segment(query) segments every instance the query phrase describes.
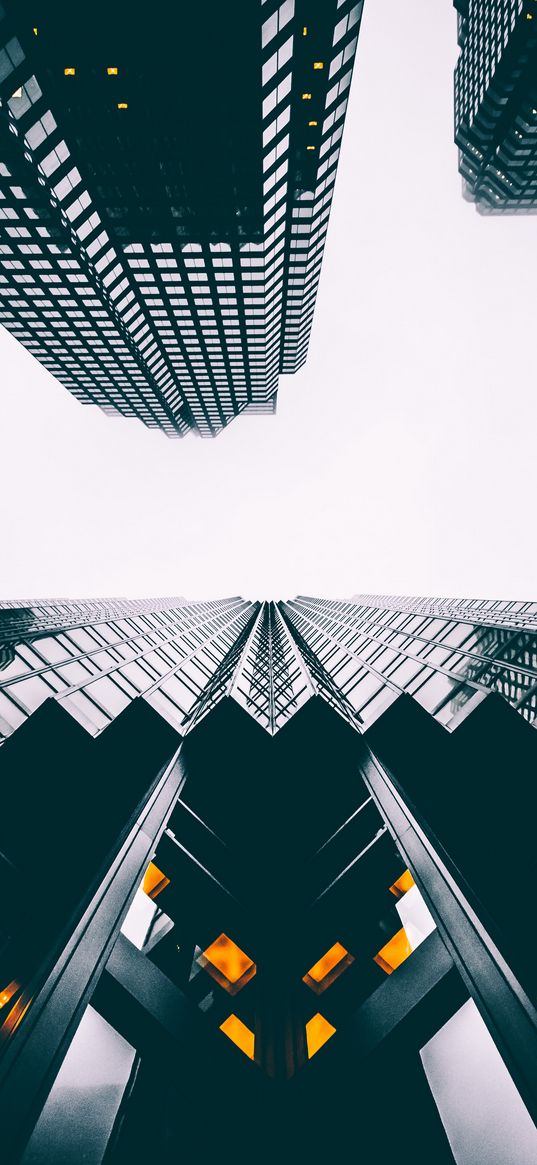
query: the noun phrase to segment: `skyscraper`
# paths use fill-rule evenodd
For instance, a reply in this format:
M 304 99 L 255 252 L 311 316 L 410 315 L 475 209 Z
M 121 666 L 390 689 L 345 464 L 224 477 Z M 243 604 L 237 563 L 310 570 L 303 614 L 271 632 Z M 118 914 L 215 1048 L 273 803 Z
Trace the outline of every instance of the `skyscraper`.
M 32 1162 L 171 1162 L 194 1151 L 226 1161 L 241 1156 L 321 1161 L 337 1144 L 402 1162 L 421 1160 L 477 1165 L 485 1139 L 493 1138 L 497 1159 L 525 1165 L 535 1156 L 537 1018 L 530 919 L 533 913 L 537 662 L 537 604 L 358 596 L 351 603 L 301 597 L 289 602 L 126 600 L 8 604 L 0 611 L 3 814 L 0 823 L 2 894 L 0 1108 L 5 1159 Z
M 332 0 L 320 6 L 305 0 L 238 0 L 231 6 L 217 3 L 162 6 L 143 19 L 133 19 L 132 5 L 95 3 L 88 19 L 64 0 L 53 5 L 7 0 L 0 8 L 0 322 L 84 404 L 97 404 L 108 413 L 135 416 L 169 436 L 214 435 L 240 412 L 274 413 L 279 374 L 296 372 L 306 357 L 360 23 L 363 0 Z
M 467 197 L 475 202 L 480 213 L 528 212 L 537 208 L 537 13 L 534 0 L 454 0 L 458 15 L 459 44 L 461 51 L 455 74 L 455 139 L 459 149 L 459 167 Z

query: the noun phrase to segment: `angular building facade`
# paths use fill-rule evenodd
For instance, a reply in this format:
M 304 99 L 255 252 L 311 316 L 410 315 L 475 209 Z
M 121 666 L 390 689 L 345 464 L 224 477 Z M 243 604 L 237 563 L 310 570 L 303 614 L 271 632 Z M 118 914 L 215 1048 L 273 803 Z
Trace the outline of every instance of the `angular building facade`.
M 70 4 L 3 0 L 0 12 L 0 322 L 84 404 L 97 404 L 107 413 L 133 416 L 173 437 L 192 431 L 213 436 L 241 412 L 273 413 L 280 374 L 299 370 L 306 358 L 361 17 L 363 0 L 332 0 L 320 6 L 307 0 L 239 0 L 233 5 L 181 5 L 158 9 L 148 21 L 133 19 L 131 5 L 95 3 L 89 20 Z
M 458 15 L 460 55 L 455 74 L 455 139 L 459 149 L 459 167 L 464 183 L 465 195 L 485 214 L 532 212 L 537 208 L 537 14 L 533 0 L 454 0 Z
M 537 1026 L 532 925 L 535 876 L 537 604 L 358 596 L 349 603 L 303 597 L 287 602 L 152 600 L 51 601 L 0 605 L 0 714 L 4 741 L 0 753 L 4 811 L 0 819 L 0 1114 L 4 1160 L 43 1163 L 174 1161 L 196 1152 L 225 1161 L 242 1158 L 325 1161 L 336 1145 L 364 1159 L 526 1165 L 535 1159 Z

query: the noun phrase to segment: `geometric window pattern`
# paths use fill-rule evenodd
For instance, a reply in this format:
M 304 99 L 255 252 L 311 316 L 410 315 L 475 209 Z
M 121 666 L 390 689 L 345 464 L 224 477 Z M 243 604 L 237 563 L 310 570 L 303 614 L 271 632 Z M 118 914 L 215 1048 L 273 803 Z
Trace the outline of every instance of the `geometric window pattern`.
M 350 602 L 302 597 L 286 602 L 249 602 L 237 597 L 217 601 L 190 603 L 183 599 L 56 601 L 0 604 L 0 741 L 12 734 L 48 697 L 56 701 L 95 737 L 136 698 L 144 699 L 183 736 L 225 696 L 231 697 L 272 736 L 315 694 L 324 698 L 359 732 L 365 731 L 399 694 L 406 692 L 443 725 L 453 728 L 462 709 L 478 704 L 488 690 L 499 692 L 528 722 L 535 722 L 537 711 L 537 603 L 357 596 Z
M 109 206 L 102 187 L 105 164 L 100 154 L 82 149 L 69 101 L 84 102 L 84 69 L 69 63 L 61 69 L 48 47 L 46 12 L 38 28 L 27 27 L 15 3 L 0 11 L 0 322 L 83 403 L 99 405 L 105 412 L 134 417 L 174 438 L 193 430 L 212 437 L 241 412 L 273 413 L 280 372 L 295 372 L 305 361 L 334 185 L 363 1 L 333 0 L 322 13 L 306 0 L 263 0 L 253 25 L 259 61 L 257 90 L 245 92 L 242 104 L 260 112 L 255 130 L 259 147 L 255 179 L 259 188 L 260 230 L 237 224 L 213 238 L 191 228 L 198 207 L 190 207 L 187 226 L 167 227 L 160 238 L 137 236 L 137 218 L 125 227 L 125 206 Z M 135 116 L 135 102 L 125 100 L 121 67 L 108 67 L 102 116 L 117 126 L 116 155 L 129 165 L 129 120 Z M 164 166 L 169 165 L 170 143 L 158 124 L 148 144 Z M 167 211 L 186 214 L 185 208 L 171 206 L 170 186 L 163 180 L 161 195 Z M 122 201 L 121 187 L 116 184 L 115 203 Z M 243 164 L 241 157 L 232 157 L 231 167 Z
M 460 55 L 455 72 L 455 139 L 459 149 L 459 169 L 464 181 L 466 196 L 475 201 L 479 212 L 487 214 L 525 212 L 537 206 L 537 7 L 534 0 L 454 0 L 458 13 Z

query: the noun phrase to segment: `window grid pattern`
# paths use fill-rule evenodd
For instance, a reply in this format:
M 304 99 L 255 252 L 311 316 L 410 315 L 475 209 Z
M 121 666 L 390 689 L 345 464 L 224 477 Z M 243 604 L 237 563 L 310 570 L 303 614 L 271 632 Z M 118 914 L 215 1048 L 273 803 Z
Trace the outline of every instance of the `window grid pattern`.
M 0 288 L 3 299 L 1 321 L 26 347 L 84 403 L 97 403 L 106 411 L 141 417 L 149 426 L 161 428 L 171 436 L 188 430 L 185 418 L 174 418 L 163 391 L 172 376 L 165 376 L 145 344 L 135 344 L 134 325 L 128 326 L 132 293 L 127 284 L 124 270 L 83 180 L 17 37 L 11 33 L 4 12 L 0 14 L 0 202 L 2 253 Z
M 467 622 L 522 629 L 537 633 L 537 602 L 523 601 L 481 600 L 453 598 L 442 599 L 389 596 L 355 595 L 352 601 L 356 603 L 387 607 L 398 612 L 408 612 L 443 617 Z
M 262 139 L 263 242 L 242 241 L 239 237 L 220 243 L 176 242 L 116 244 L 107 223 L 107 211 L 93 198 L 82 158 L 75 161 L 61 127 L 61 111 L 50 107 L 31 66 L 32 40 L 19 39 L 7 12 L 0 10 L 0 322 L 83 403 L 97 404 L 107 413 L 134 416 L 170 437 L 183 436 L 191 429 L 206 437 L 215 435 L 240 412 L 274 413 L 282 355 L 282 322 L 286 292 L 286 353 L 295 368 L 305 359 L 339 146 L 318 164 L 328 196 L 298 193 L 289 189 L 289 159 L 302 149 L 296 134 L 291 134 L 292 108 L 298 101 L 293 74 L 295 44 L 305 22 L 313 24 L 310 0 L 272 0 L 260 4 Z M 337 33 L 332 62 L 343 55 L 349 83 L 357 36 L 360 6 L 332 0 L 333 14 L 323 17 Z M 309 238 L 305 266 L 292 246 L 301 236 L 291 234 L 307 205 Z M 319 92 L 341 85 L 326 63 L 314 74 Z M 337 106 L 337 124 L 330 136 L 341 135 L 346 101 Z
M 527 212 L 537 209 L 537 6 L 534 0 L 457 0 L 456 6 L 459 10 L 459 42 L 461 50 L 455 73 L 455 134 L 459 152 L 459 167 L 468 197 L 475 200 L 481 213 L 489 214 Z
M 264 602 L 246 646 L 244 655 L 230 690 L 230 695 L 272 735 L 314 694 L 315 688 L 301 655 L 289 634 L 276 604 L 272 602 Z
M 0 672 L 13 658 L 14 646 L 23 640 L 28 641 L 47 634 L 53 630 L 83 627 L 87 624 L 112 619 L 130 614 L 134 615 L 160 611 L 186 603 L 183 598 L 135 600 L 108 598 L 74 602 L 64 597 L 48 600 L 0 600 Z
M 316 160 L 311 189 L 299 192 L 290 209 L 286 255 L 285 312 L 281 372 L 294 374 L 306 360 L 335 181 L 364 0 L 340 0 L 337 6 L 337 18 L 326 54 L 323 70 L 315 70 L 310 55 L 306 54 L 303 72 L 303 83 L 295 88 L 296 118 L 307 123 L 310 139 L 306 138 L 306 149 L 311 149 Z M 306 102 L 301 98 L 311 90 L 311 95 Z
M 392 600 L 392 607 L 379 596 L 357 597 L 353 602 L 345 603 L 301 597 L 283 607 L 293 631 L 298 631 L 355 710 L 361 723 L 369 725 L 400 692 L 408 693 L 445 726 L 453 726 L 455 718 L 468 701 L 489 690 L 499 691 L 528 720 L 534 722 L 537 708 L 537 629 L 535 625 L 535 604 L 490 604 L 499 623 L 488 623 L 488 604 L 475 600 Z M 520 623 L 533 624 L 534 630 L 521 628 Z M 448 609 L 456 610 L 457 617 L 449 617 Z M 437 615 L 445 603 L 444 618 Z
M 303 596 L 285 603 L 249 602 L 237 597 L 211 602 L 189 602 L 184 599 L 105 599 L 74 603 L 62 598 L 41 603 L 0 603 L 0 740 L 14 732 L 47 698 L 55 698 L 91 735 L 97 735 L 137 697 L 142 697 L 183 736 L 224 697 L 231 697 L 270 734 L 274 735 L 313 695 L 320 695 L 360 732 L 368 728 L 401 693 L 407 693 L 446 728 L 455 728 L 461 711 L 471 710 L 489 690 L 499 692 L 529 723 L 535 723 L 537 712 L 537 603 L 357 596 L 347 603 Z
M 141 696 L 180 733 L 184 732 L 198 711 L 211 680 L 257 612 L 257 607 L 238 598 L 212 602 L 192 603 L 180 600 L 134 603 L 127 600 L 117 600 L 112 617 L 110 604 L 95 602 L 86 613 L 83 605 L 73 603 L 67 619 L 63 610 L 44 611 L 16 643 L 11 640 L 10 655 L 0 672 L 0 738 L 5 739 L 48 698 L 53 697 L 92 735 L 97 735 L 137 697 Z M 92 621 L 79 622 L 84 613 L 95 616 Z M 63 616 L 62 630 L 58 629 L 57 620 Z

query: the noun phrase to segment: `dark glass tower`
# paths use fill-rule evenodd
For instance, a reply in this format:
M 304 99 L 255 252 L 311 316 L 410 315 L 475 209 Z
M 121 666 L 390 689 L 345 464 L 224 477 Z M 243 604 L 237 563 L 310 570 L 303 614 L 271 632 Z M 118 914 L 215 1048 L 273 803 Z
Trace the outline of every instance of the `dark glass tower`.
M 306 357 L 340 147 L 363 1 L 259 0 L 163 5 L 139 18 L 124 0 L 111 5 L 97 0 L 89 15 L 63 0 L 48 5 L 37 0 L 3 0 L 0 17 L 0 320 L 81 402 L 139 419 L 171 436 L 214 435 L 240 412 L 274 413 L 279 374 L 296 372 Z
M 3 604 L 0 610 L 0 714 L 5 740 L 0 752 L 3 810 L 0 822 L 0 1114 L 4 1160 L 26 1164 L 172 1162 L 187 1156 L 323 1161 L 353 1144 L 363 1159 L 526 1165 L 535 1158 L 537 1032 L 533 946 L 537 653 L 537 604 L 361 596 L 348 603 L 301 597 L 287 603 L 169 599 Z
M 458 17 L 459 44 L 461 51 L 455 74 L 455 139 L 459 149 L 459 168 L 464 181 L 464 192 L 482 214 L 529 212 L 537 209 L 537 10 L 534 0 L 455 0 Z

